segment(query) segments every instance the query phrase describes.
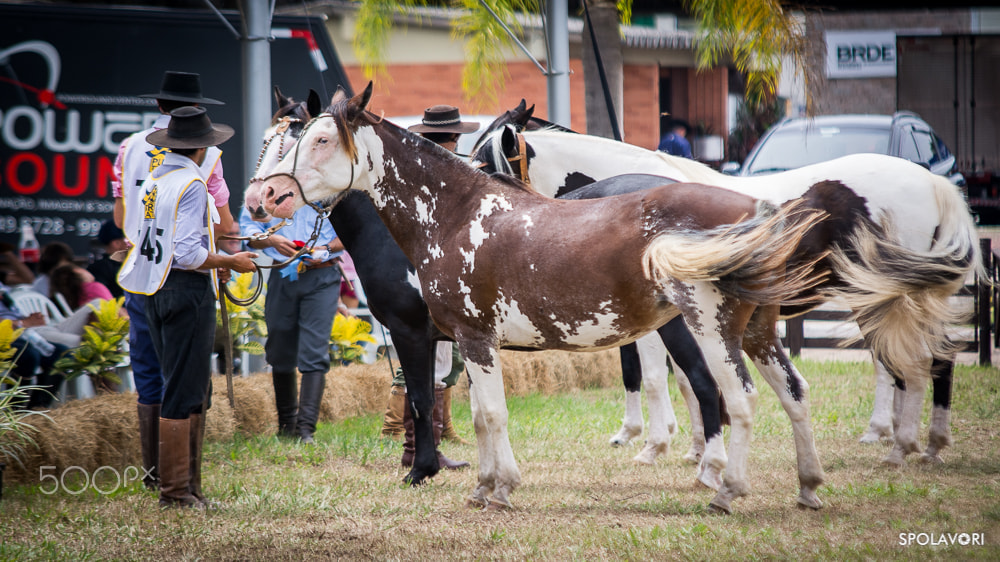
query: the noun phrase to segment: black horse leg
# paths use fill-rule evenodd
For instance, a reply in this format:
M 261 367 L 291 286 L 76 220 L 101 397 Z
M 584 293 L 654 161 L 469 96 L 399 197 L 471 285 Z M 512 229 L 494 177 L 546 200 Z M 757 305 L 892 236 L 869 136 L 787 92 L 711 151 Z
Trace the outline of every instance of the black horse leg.
M 703 422 L 706 442 L 716 438 L 722 439 L 722 411 L 719 391 L 696 341 L 688 330 L 681 317 L 677 317 L 657 330 L 677 368 L 686 373 L 698 402 Z M 702 466 L 699 478 L 705 484 L 716 489 L 721 485 L 721 474 L 710 476 L 710 481 L 704 480 L 706 467 Z
M 426 332 L 421 333 L 410 327 L 404 330 L 400 329 L 392 330 L 393 344 L 396 350 L 404 376 L 407 396 L 414 424 L 415 453 L 413 465 L 404 480 L 412 485 L 422 484 L 426 479 L 434 476 L 439 470 L 438 462 L 433 437 L 432 417 L 434 401 L 433 384 L 434 386 L 433 353 L 434 343 Z
M 625 414 L 621 428 L 610 440 L 611 446 L 620 446 L 628 444 L 631 440 L 642 434 L 644 423 L 641 402 L 642 371 L 637 346 L 634 342 L 620 347 L 620 358 L 623 382 L 626 391 Z
M 933 406 L 927 447 L 924 452 L 922 460 L 926 462 L 943 462 L 939 454 L 942 449 L 952 444 L 952 438 L 950 424 L 950 409 L 954 364 L 953 360 L 942 360 L 934 358 L 931 369 L 932 379 L 932 398 Z

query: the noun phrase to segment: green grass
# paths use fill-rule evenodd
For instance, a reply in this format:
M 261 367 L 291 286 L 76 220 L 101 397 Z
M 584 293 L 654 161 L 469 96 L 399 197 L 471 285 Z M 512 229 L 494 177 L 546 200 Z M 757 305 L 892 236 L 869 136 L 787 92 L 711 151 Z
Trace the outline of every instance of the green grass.
M 476 445 L 442 445 L 448 456 L 473 461 L 473 470 L 440 474 L 428 485 L 412 489 L 402 484 L 401 443 L 378 437 L 382 417 L 370 415 L 320 425 L 314 448 L 269 436 L 237 437 L 205 446 L 204 488 L 222 507 L 210 512 L 159 510 L 155 495 L 136 484 L 108 493 L 42 494 L 37 485 L 7 486 L 0 510 L 0 560 L 212 559 L 233 560 L 373 559 L 382 560 L 471 559 L 479 560 L 824 559 L 997 559 L 1000 555 L 1000 456 L 996 414 L 1000 409 L 1000 370 L 960 366 L 956 374 L 953 410 L 954 447 L 946 450 L 943 466 L 923 466 L 914 459 L 900 470 L 884 468 L 879 463 L 889 446 L 857 443 L 871 412 L 873 377 L 870 364 L 797 361 L 810 386 L 813 426 L 827 481 L 818 491 L 826 506 L 817 512 L 796 509 L 797 483 L 790 425 L 769 387 L 761 387 L 750 461 L 751 496 L 735 501 L 732 516 L 711 515 L 706 508 L 713 492 L 694 486 L 694 468 L 680 461 L 689 441 L 687 415 L 673 381 L 670 389 L 680 427 L 670 453 L 651 468 L 630 463 L 641 443 L 617 450 L 606 442 L 618 428 L 623 411 L 621 388 L 587 390 L 552 396 L 535 395 L 508 399 L 511 439 L 523 482 L 513 495 L 514 511 L 494 513 L 465 509 L 464 502 L 476 482 Z M 986 546 L 899 546 L 900 532 L 985 533 Z M 468 402 L 456 401 L 453 410 L 459 434 L 474 440 Z

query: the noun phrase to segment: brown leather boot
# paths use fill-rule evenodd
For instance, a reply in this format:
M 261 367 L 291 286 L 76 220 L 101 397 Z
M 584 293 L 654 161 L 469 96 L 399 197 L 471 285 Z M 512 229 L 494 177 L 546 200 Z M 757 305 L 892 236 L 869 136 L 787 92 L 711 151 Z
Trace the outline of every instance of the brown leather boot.
M 205 428 L 205 417 L 203 413 L 190 414 L 190 430 L 189 457 L 190 475 L 189 490 L 192 496 L 196 498 L 203 504 L 207 505 L 201 486 L 201 474 L 202 450 Z
M 469 444 L 466 440 L 459 436 L 454 428 L 452 421 L 451 408 L 451 397 L 453 387 L 445 387 L 443 394 L 443 424 L 442 439 L 465 445 Z
M 390 390 L 390 395 L 384 415 L 381 433 L 382 437 L 397 438 L 404 433 L 403 421 L 404 411 L 406 407 L 405 387 L 393 385 Z
M 202 506 L 201 502 L 190 493 L 190 455 L 191 419 L 174 419 L 160 418 L 160 425 L 159 429 L 160 439 L 159 455 L 160 463 L 160 496 L 159 503 L 161 507 L 198 507 Z
M 137 403 L 138 421 L 143 473 L 143 485 L 150 490 L 159 490 L 158 456 L 159 452 L 159 424 L 160 404 L 154 404 L 148 405 Z
M 444 408 L 444 388 L 435 388 L 435 400 L 432 421 L 433 432 L 435 447 L 438 457 L 439 465 L 444 468 L 450 470 L 456 470 L 469 467 L 470 463 L 466 461 L 454 461 L 446 457 L 439 449 L 443 430 Z
M 405 392 L 403 392 L 403 413 L 402 420 L 404 431 L 404 436 L 403 451 L 401 459 L 402 466 L 408 468 L 413 466 L 415 451 L 415 431 L 414 424 L 408 398 Z

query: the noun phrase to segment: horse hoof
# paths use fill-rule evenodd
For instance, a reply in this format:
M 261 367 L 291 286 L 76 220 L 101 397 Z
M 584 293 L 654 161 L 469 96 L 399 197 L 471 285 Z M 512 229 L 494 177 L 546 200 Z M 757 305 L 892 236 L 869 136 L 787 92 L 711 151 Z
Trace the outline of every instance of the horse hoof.
M 823 506 L 822 502 L 815 493 L 812 493 L 807 495 L 800 495 L 797 499 L 797 508 L 803 509 L 820 510 Z
M 718 503 L 714 500 L 708 504 L 707 510 L 710 514 L 723 515 L 731 515 L 732 511 L 729 505 L 725 505 L 721 503 L 722 502 Z
M 513 509 L 509 504 L 504 504 L 494 501 L 490 501 L 488 505 L 485 507 L 484 511 L 489 512 L 500 512 L 509 511 Z
M 483 510 L 489 506 L 490 502 L 478 498 L 470 497 L 465 501 L 465 506 L 470 509 Z
M 702 458 L 702 452 L 691 450 L 683 456 L 682 460 L 687 463 L 696 465 L 699 464 Z
M 723 485 L 721 474 L 716 473 L 712 473 L 708 471 L 703 471 L 696 477 L 696 485 L 700 485 L 718 492 Z
M 938 454 L 934 453 L 926 453 L 926 452 L 921 455 L 920 460 L 921 464 L 935 465 L 939 465 L 944 464 L 943 459 Z
M 895 469 L 902 468 L 904 464 L 904 460 L 899 456 L 894 454 L 890 454 L 881 461 L 881 464 L 883 467 Z
M 645 449 L 632 459 L 634 463 L 649 466 L 655 466 L 656 453 L 647 449 Z

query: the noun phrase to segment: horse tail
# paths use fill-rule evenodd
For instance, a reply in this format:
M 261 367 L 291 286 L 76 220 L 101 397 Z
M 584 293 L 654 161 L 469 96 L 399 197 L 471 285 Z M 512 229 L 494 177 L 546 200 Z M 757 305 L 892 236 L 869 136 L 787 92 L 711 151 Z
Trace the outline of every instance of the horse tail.
M 836 249 L 830 256 L 834 274 L 842 281 L 830 296 L 842 298 L 850 308 L 865 340 L 876 358 L 882 361 L 889 370 L 905 380 L 929 376 L 926 361 L 930 357 L 949 360 L 958 349 L 948 336 L 950 327 L 967 321 L 967 314 L 951 306 L 950 299 L 965 283 L 971 272 L 981 279 L 988 279 L 979 250 L 976 228 L 966 203 L 956 188 L 943 178 L 935 177 L 935 197 L 939 215 L 939 222 L 930 249 L 922 251 L 910 249 L 899 243 L 894 231 L 896 217 L 884 217 L 881 225 L 865 220 L 850 235 L 845 245 Z
M 660 234 L 649 245 L 642 256 L 645 276 L 661 284 L 674 280 L 685 282 L 698 281 L 712 281 L 724 294 L 758 304 L 792 303 L 807 304 L 816 301 L 818 297 L 804 295 L 806 291 L 822 282 L 827 274 L 816 274 L 815 262 L 825 257 L 825 253 L 800 266 L 788 269 L 786 263 L 808 230 L 825 217 L 825 213 L 800 209 L 800 202 L 780 208 L 763 201 L 758 201 L 756 216 L 732 225 L 724 225 L 713 229 L 677 231 Z

